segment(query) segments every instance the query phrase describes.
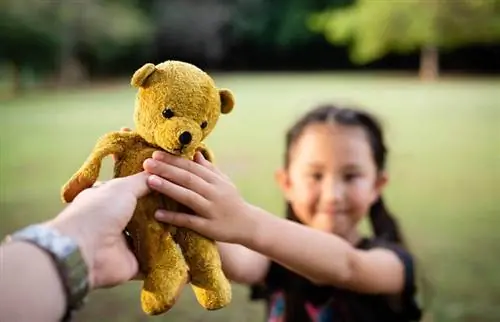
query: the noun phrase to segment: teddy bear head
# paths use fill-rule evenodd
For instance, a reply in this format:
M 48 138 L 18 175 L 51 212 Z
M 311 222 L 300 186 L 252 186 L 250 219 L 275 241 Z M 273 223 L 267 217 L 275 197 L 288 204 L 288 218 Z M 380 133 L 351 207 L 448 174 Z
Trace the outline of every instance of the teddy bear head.
M 232 112 L 234 105 L 234 96 L 230 90 L 217 88 L 213 80 L 208 74 L 192 64 L 169 60 L 157 65 L 146 63 L 134 73 L 131 79 L 131 85 L 138 89 L 135 106 L 134 119 L 136 131 L 149 143 L 159 147 L 175 155 L 192 156 L 202 141 L 208 136 L 215 126 L 221 114 L 226 114 Z

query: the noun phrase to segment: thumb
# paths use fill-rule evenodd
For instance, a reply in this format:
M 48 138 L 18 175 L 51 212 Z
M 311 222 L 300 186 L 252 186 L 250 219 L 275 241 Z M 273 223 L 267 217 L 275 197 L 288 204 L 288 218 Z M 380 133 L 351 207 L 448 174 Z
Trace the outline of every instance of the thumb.
M 123 192 L 127 192 L 133 194 L 137 199 L 146 195 L 151 191 L 147 183 L 147 179 L 149 176 L 149 174 L 145 172 L 141 172 L 136 174 L 111 180 L 108 184 L 113 185 L 114 188 Z

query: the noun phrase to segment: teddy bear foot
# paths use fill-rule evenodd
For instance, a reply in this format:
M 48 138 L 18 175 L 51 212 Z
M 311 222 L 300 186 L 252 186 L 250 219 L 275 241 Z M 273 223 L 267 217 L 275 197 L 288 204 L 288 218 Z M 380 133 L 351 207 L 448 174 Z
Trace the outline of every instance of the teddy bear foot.
M 141 302 L 143 311 L 149 315 L 160 315 L 170 310 L 178 299 L 184 286 L 188 280 L 187 274 L 180 274 L 174 277 L 170 271 L 157 269 L 151 272 L 145 279 L 143 288 L 141 292 Z M 162 281 L 169 281 L 166 284 L 158 283 Z M 163 285 L 163 287 L 158 287 L 159 285 Z
M 141 297 L 142 309 L 146 314 L 151 316 L 163 314 L 171 309 L 175 303 L 175 299 L 167 300 L 164 295 L 152 293 L 147 291 L 141 291 Z
M 202 307 L 209 311 L 222 309 L 228 305 L 231 301 L 232 297 L 231 287 L 230 282 L 226 280 L 223 282 L 218 283 L 217 288 L 213 286 L 208 288 L 203 288 L 192 285 L 192 288 L 199 303 Z

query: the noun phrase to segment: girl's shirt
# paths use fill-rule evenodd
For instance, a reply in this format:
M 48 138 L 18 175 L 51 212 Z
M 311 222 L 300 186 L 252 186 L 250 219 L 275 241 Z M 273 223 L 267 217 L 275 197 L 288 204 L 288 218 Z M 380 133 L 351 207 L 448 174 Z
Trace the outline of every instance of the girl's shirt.
M 267 322 L 352 322 L 368 322 L 377 321 L 392 322 L 419 321 L 421 317 L 421 312 L 415 300 L 416 291 L 414 273 L 414 265 L 412 256 L 399 246 L 375 239 L 364 239 L 356 246 L 360 249 L 369 249 L 375 247 L 383 247 L 393 250 L 404 264 L 405 272 L 405 282 L 404 291 L 398 296 L 363 294 L 328 286 L 317 286 L 297 274 L 276 263 L 272 262 L 263 286 L 254 286 L 252 290 L 252 299 L 262 298 L 267 302 L 268 315 Z

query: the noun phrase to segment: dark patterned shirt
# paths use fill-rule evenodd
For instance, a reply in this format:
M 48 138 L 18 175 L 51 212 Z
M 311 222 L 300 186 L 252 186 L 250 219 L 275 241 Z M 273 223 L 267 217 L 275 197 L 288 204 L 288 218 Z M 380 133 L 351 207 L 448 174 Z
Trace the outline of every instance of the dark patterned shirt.
M 401 294 L 392 296 L 372 294 L 361 294 L 328 286 L 318 286 L 280 265 L 276 263 L 272 263 L 263 286 L 253 288 L 253 298 L 262 298 L 267 301 L 268 309 L 267 322 L 373 322 L 378 321 L 393 322 L 419 321 L 421 317 L 421 312 L 415 300 L 416 288 L 414 278 L 414 266 L 412 256 L 401 247 L 378 240 L 370 239 L 364 239 L 356 246 L 360 249 L 368 249 L 376 247 L 383 247 L 394 251 L 404 264 L 405 272 L 405 287 Z

